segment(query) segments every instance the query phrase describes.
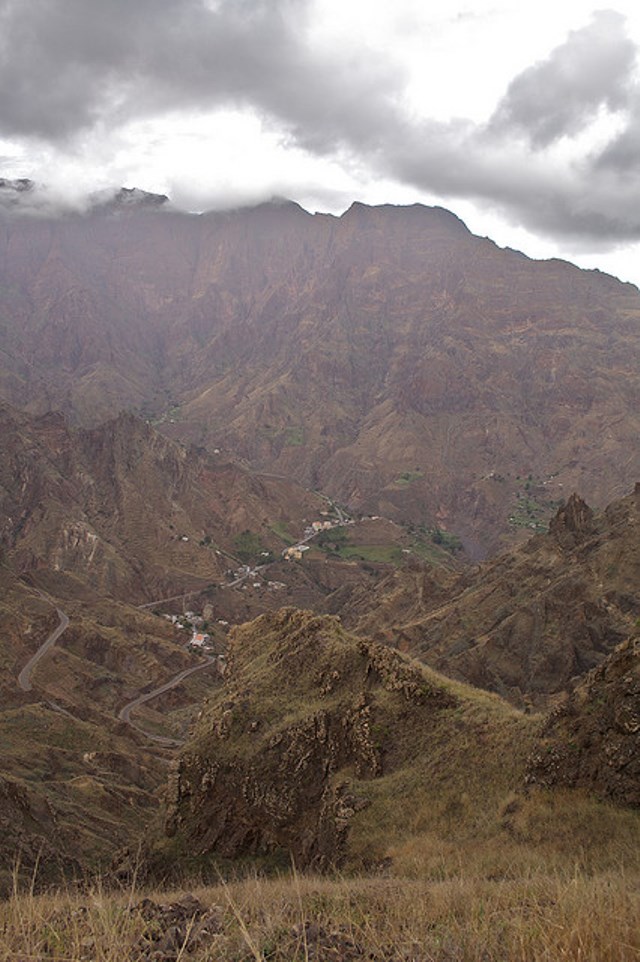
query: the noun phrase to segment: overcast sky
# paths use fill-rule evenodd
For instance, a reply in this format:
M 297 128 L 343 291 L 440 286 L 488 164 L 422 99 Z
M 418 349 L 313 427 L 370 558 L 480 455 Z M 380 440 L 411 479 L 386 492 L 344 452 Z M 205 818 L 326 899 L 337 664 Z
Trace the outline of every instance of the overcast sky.
M 95 189 L 124 185 L 167 193 L 178 206 L 196 210 L 253 202 L 275 195 L 293 198 L 310 210 L 341 212 L 353 201 L 442 204 L 462 216 L 472 230 L 535 256 L 562 256 L 588 267 L 598 267 L 640 284 L 640 13 L 629 0 L 602 7 L 580 0 L 540 0 L 534 5 L 508 0 L 216 0 L 0 0 L 0 177 L 27 176 L 49 185 L 49 195 L 76 201 Z

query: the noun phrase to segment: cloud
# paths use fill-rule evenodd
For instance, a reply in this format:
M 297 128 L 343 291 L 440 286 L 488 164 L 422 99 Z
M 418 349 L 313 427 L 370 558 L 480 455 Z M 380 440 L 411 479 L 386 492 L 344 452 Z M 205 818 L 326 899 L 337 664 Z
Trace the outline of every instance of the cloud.
M 545 148 L 562 137 L 575 135 L 586 126 L 603 106 L 612 111 L 623 109 L 629 103 L 631 79 L 636 57 L 635 45 L 625 33 L 625 18 L 614 10 L 596 12 L 591 23 L 580 30 L 571 32 L 565 43 L 553 50 L 547 59 L 531 66 L 512 81 L 491 122 L 493 131 L 503 134 L 520 134 L 528 139 L 534 148 Z
M 215 112 L 241 110 L 258 117 L 285 147 L 312 159 L 306 170 L 322 170 L 321 160 L 341 165 L 365 179 L 385 178 L 452 201 L 461 197 L 491 206 L 513 222 L 548 236 L 578 238 L 594 247 L 640 237 L 640 213 L 635 202 L 640 179 L 640 93 L 635 73 L 636 47 L 627 34 L 624 18 L 614 11 L 601 11 L 542 59 L 515 76 L 485 124 L 459 118 L 444 122 L 410 112 L 405 96 L 408 78 L 400 56 L 373 54 L 357 36 L 324 38 L 318 24 L 319 0 L 103 0 L 0 0 L 0 137 L 13 138 L 31 152 L 68 171 L 80 168 L 83 155 L 121 172 L 126 141 L 133 127 L 182 115 L 209 116 Z M 596 150 L 588 136 L 594 127 L 613 116 L 619 126 Z M 217 203 L 222 193 L 220 183 L 208 187 L 204 179 L 190 193 Z M 314 194 L 344 190 L 342 181 L 328 188 L 318 180 Z M 239 186 L 235 194 L 257 195 L 254 179 L 247 190 Z M 290 177 L 292 188 L 306 179 L 306 174 Z M 176 171 L 170 171 L 165 181 L 176 181 Z M 285 174 L 278 190 L 288 191 Z M 273 175 L 264 191 L 272 193 Z
M 5 93 L 0 102 L 0 131 L 4 136 L 21 135 L 62 142 L 101 123 L 107 125 L 178 109 L 210 110 L 231 105 L 249 105 L 287 122 L 296 137 L 317 149 L 328 149 L 339 134 L 347 113 L 350 124 L 365 126 L 372 92 L 379 108 L 381 88 L 398 89 L 401 79 L 383 62 L 376 69 L 367 57 L 317 54 L 310 40 L 310 0 L 222 0 L 210 6 L 199 0 L 33 0 L 0 0 L 0 88 Z

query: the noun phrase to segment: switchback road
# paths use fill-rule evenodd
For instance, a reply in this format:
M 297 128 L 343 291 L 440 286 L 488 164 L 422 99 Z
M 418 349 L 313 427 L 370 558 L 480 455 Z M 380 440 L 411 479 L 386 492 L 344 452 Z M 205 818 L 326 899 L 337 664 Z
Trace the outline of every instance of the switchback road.
M 59 623 L 57 627 L 48 637 L 19 673 L 17 681 L 20 688 L 26 692 L 31 691 L 33 687 L 31 681 L 33 670 L 46 653 L 50 650 L 69 625 L 69 617 L 59 608 L 55 608 L 59 619 Z
M 161 686 L 149 692 L 140 695 L 135 699 L 124 706 L 118 713 L 118 719 L 129 725 L 147 737 L 168 747 L 178 746 L 183 743 L 176 740 L 153 734 L 131 721 L 131 713 L 144 704 L 179 685 L 182 681 L 192 674 L 208 667 L 217 660 L 217 656 L 207 656 L 205 661 L 182 671 Z

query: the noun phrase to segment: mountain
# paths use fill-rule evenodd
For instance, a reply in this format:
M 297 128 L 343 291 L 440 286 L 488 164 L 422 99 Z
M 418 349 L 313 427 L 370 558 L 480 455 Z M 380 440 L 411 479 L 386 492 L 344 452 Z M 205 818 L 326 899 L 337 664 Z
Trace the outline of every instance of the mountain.
M 8 892 L 17 859 L 23 872 L 35 871 L 41 852 L 48 864 L 39 881 L 105 867 L 117 848 L 135 843 L 157 810 L 169 752 L 182 739 L 200 699 L 220 681 L 215 658 L 188 649 L 191 631 L 151 613 L 156 598 L 163 610 L 184 612 L 186 594 L 208 590 L 204 600 L 191 598 L 191 608 L 207 613 L 214 650 L 221 651 L 228 621 L 242 620 L 280 603 L 282 594 L 295 601 L 321 602 L 344 566 L 339 560 L 329 565 L 335 573 L 307 571 L 278 559 L 289 538 L 301 537 L 307 519 L 329 514 L 327 501 L 283 479 L 257 477 L 225 459 L 169 440 L 143 421 L 125 413 L 96 428 L 71 430 L 60 413 L 35 417 L 0 404 L 3 456 L 0 468 L 0 686 L 0 769 L 4 775 L 0 785 L 0 891 Z M 273 559 L 273 569 L 286 569 L 286 585 L 253 573 L 250 593 L 245 586 L 251 566 Z M 184 681 L 144 705 L 135 700 L 185 674 Z M 25 676 L 28 665 L 61 625 L 56 642 Z M 240 577 L 227 575 L 243 561 L 247 564 Z M 362 573 L 354 563 L 348 577 L 362 580 Z M 123 707 L 134 703 L 133 712 L 122 716 Z
M 376 586 L 375 595 L 358 588 L 347 590 L 335 601 L 348 627 L 413 654 L 444 674 L 496 692 L 522 706 L 548 706 L 579 678 L 600 664 L 634 629 L 640 614 L 640 540 L 640 484 L 633 493 L 609 505 L 603 512 L 595 513 L 574 493 L 551 520 L 549 533 L 533 536 L 525 545 L 452 576 L 414 564 L 389 575 Z
M 544 526 L 565 494 L 576 488 L 597 507 L 622 494 L 639 474 L 640 460 L 636 444 L 640 389 L 640 296 L 635 287 L 561 261 L 535 261 L 470 233 L 456 216 L 440 208 L 353 205 L 342 217 L 308 214 L 294 203 L 279 202 L 233 211 L 193 215 L 177 212 L 161 198 L 126 194 L 81 214 L 21 217 L 10 209 L 0 216 L 0 397 L 37 414 L 59 408 L 81 425 L 91 426 L 129 407 L 154 420 L 167 434 L 243 457 L 254 469 L 288 475 L 357 509 L 456 532 L 472 555 L 481 556 Z
M 636 631 L 635 636 L 622 643 L 600 666 L 589 673 L 563 703 L 550 716 L 543 730 L 541 740 L 529 762 L 528 784 L 542 785 L 547 788 L 565 786 L 594 790 L 601 796 L 629 806 L 640 808 L 640 639 Z
M 386 647 L 346 634 L 335 619 L 285 608 L 238 629 L 233 639 L 224 689 L 205 706 L 171 779 L 168 796 L 167 833 L 178 839 L 179 849 L 201 855 L 214 852 L 227 857 L 291 852 L 298 866 L 320 869 L 343 864 L 348 854 L 352 825 L 360 821 L 360 858 L 366 863 L 409 803 L 426 812 L 432 803 L 438 809 L 461 789 L 461 776 L 466 772 L 466 791 L 496 800 L 510 788 L 502 760 L 509 745 L 510 765 L 523 764 L 535 727 L 529 719 L 487 694 L 469 698 L 457 687 Z M 482 744 L 486 766 L 475 781 L 467 764 Z

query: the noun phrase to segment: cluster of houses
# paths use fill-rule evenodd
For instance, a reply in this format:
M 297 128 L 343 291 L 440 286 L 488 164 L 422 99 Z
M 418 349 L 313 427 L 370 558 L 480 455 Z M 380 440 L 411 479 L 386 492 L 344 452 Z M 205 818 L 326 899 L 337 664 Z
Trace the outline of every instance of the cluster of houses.
M 188 644 L 190 647 L 204 650 L 208 650 L 212 648 L 211 641 L 211 636 L 207 633 L 198 632 L 194 630 L 191 638 Z
M 346 522 L 332 520 L 316 521 L 311 522 L 305 529 L 303 539 L 298 543 L 286 549 L 283 553 L 283 558 L 288 561 L 298 561 L 302 559 L 303 553 L 309 550 L 309 546 L 306 542 L 312 539 L 315 535 L 341 525 Z
M 304 552 L 309 551 L 309 546 L 301 543 L 287 548 L 283 553 L 283 558 L 287 561 L 301 560 Z
M 200 615 L 192 611 L 186 611 L 183 615 L 165 614 L 164 617 L 172 623 L 178 630 L 192 630 L 191 638 L 187 641 L 187 646 L 201 650 L 213 650 L 211 635 L 201 630 L 205 623 L 205 619 Z M 219 619 L 220 624 L 225 626 L 229 623 Z

